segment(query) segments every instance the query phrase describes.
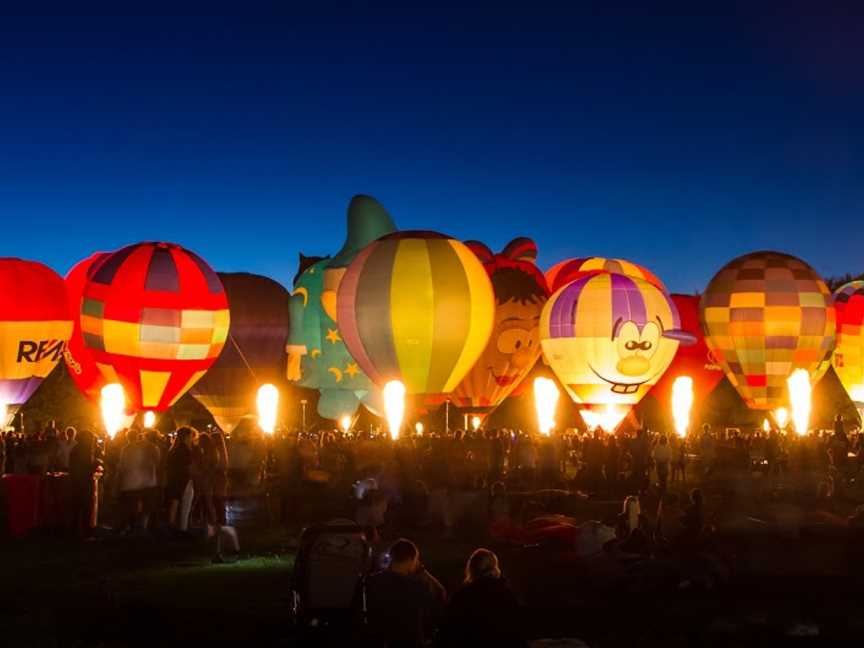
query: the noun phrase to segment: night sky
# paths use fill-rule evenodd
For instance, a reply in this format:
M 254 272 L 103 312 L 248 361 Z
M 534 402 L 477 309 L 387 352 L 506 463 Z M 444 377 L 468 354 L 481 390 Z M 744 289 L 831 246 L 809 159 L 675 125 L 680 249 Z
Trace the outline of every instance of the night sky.
M 516 235 L 536 239 L 544 267 L 568 256 L 622 256 L 650 267 L 675 291 L 699 291 L 722 264 L 740 253 L 771 247 L 802 256 L 825 275 L 864 271 L 864 127 L 864 18 L 812 2 L 809 14 L 789 3 L 720 3 L 727 14 L 697 15 L 704 3 L 643 3 L 611 9 L 609 3 L 569 2 L 567 8 L 481 6 L 473 9 L 434 3 L 427 9 L 315 3 L 301 11 L 284 1 L 245 15 L 0 17 L 0 254 L 42 260 L 62 273 L 88 254 L 144 239 L 174 240 L 200 253 L 218 270 L 247 270 L 272 276 L 289 285 L 299 253 L 334 253 L 343 243 L 345 208 L 353 193 L 379 197 L 402 229 L 423 228 L 483 240 L 497 250 Z

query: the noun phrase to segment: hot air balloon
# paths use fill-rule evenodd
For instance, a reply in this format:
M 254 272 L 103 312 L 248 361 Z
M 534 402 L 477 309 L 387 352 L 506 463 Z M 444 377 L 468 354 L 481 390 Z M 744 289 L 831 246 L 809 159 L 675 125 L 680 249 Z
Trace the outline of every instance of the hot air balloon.
M 283 379 L 286 358 L 285 347 L 289 329 L 288 307 L 289 293 L 281 284 L 267 277 L 246 273 L 217 273 L 226 293 L 230 315 L 230 327 L 226 343 L 215 363 L 191 388 L 190 392 L 213 416 L 220 428 L 230 432 L 243 417 L 256 413 L 256 390 L 264 383 L 278 383 Z
M 217 275 L 200 257 L 176 244 L 157 242 L 144 242 L 125 247 L 104 258 L 91 271 L 84 288 L 80 310 L 81 326 L 85 348 L 93 357 L 106 382 L 119 382 L 125 389 L 129 410 L 136 411 L 146 409 L 160 411 L 172 406 L 212 365 L 221 351 L 227 337 L 230 319 L 225 291 Z
M 375 414 L 383 411 L 382 392 L 360 368 L 345 346 L 336 319 L 337 290 L 348 265 L 363 247 L 396 229 L 390 216 L 379 202 L 369 196 L 359 195 L 353 197 L 348 207 L 346 242 L 333 258 L 300 257 L 300 270 L 294 281 L 294 289 L 290 303 L 291 330 L 287 348 L 288 356 L 288 379 L 300 386 L 320 390 L 317 411 L 324 418 L 339 420 L 345 416 L 353 416 L 361 402 Z
M 63 279 L 52 270 L 41 263 L 14 258 L 0 258 L 0 406 L 5 406 L 7 414 L 13 414 L 18 407 L 26 402 L 61 359 L 72 331 L 73 324 Z M 0 425 L 5 425 L 6 421 L 0 421 Z
M 405 231 L 382 237 L 362 250 L 350 265 L 339 286 L 337 303 L 339 330 L 351 355 L 376 384 L 382 385 L 391 380 L 401 380 L 409 394 L 424 398 L 451 393 L 476 362 L 486 345 L 492 330 L 495 307 L 492 285 L 480 261 L 463 243 L 441 234 L 423 231 Z
M 585 257 L 561 261 L 546 271 L 545 275 L 550 291 L 554 292 L 566 284 L 590 272 L 605 271 L 643 279 L 656 286 L 665 292 L 666 288 L 662 281 L 654 274 L 645 267 L 627 260 L 599 257 Z
M 575 403 L 594 405 L 636 405 L 671 363 L 680 342 L 692 342 L 692 337 L 680 328 L 678 312 L 670 297 L 656 286 L 646 280 L 615 273 L 596 271 L 583 276 L 560 288 L 545 305 L 541 316 L 540 333 L 544 356 Z
M 780 252 L 762 251 L 741 256 L 728 263 L 714 276 L 703 294 L 700 304 L 700 318 L 709 349 L 747 405 L 754 409 L 773 409 L 783 404 L 787 379 L 795 369 L 806 369 L 812 377 L 831 355 L 835 342 L 835 313 L 829 289 L 816 272 L 802 260 Z
M 495 295 L 496 306 L 493 332 L 480 358 L 451 395 L 451 401 L 463 412 L 485 415 L 492 411 L 522 383 L 540 356 L 539 321 L 542 308 L 548 298 L 548 291 L 544 277 L 535 264 L 537 253 L 536 243 L 526 238 L 517 238 L 509 243 L 501 253 L 495 255 L 486 245 L 472 241 L 465 243 L 478 257 L 489 275 Z
M 834 292 L 833 299 L 837 320 L 837 332 L 836 347 L 832 362 L 839 379 L 852 400 L 858 403 L 864 403 L 864 281 L 853 281 L 842 286 Z
M 671 298 L 678 311 L 682 329 L 694 337 L 695 343 L 691 345 L 680 345 L 672 362 L 649 393 L 663 405 L 668 407 L 672 397 L 672 386 L 677 377 L 688 376 L 693 380 L 694 403 L 697 409 L 724 377 L 723 371 L 713 357 L 706 344 L 699 319 L 699 306 L 700 296 L 694 295 L 671 294 Z
M 73 329 L 64 356 L 64 360 L 69 374 L 81 392 L 89 399 L 94 402 L 99 400 L 101 388 L 106 384 L 103 377 L 91 355 L 85 348 L 80 323 L 80 317 L 73 317 Z M 77 263 L 67 274 L 65 280 L 70 309 L 74 314 L 79 311 L 83 292 L 89 270 L 111 253 L 105 252 L 97 252 Z

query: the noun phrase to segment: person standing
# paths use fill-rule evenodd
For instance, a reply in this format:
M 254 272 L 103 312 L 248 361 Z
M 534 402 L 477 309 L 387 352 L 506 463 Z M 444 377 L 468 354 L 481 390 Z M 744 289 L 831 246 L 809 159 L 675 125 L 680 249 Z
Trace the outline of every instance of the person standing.
M 653 450 L 653 457 L 658 480 L 659 493 L 661 498 L 665 495 L 668 489 L 668 483 L 671 464 L 673 460 L 673 452 L 665 435 L 661 435 L 658 443 Z
M 168 506 L 168 521 L 170 526 L 179 531 L 186 531 L 188 527 L 188 520 L 191 509 L 191 501 L 194 495 L 194 487 L 192 481 L 194 441 L 197 433 L 192 427 L 184 426 L 178 429 L 173 443 L 167 457 L 165 494 Z
M 160 461 L 160 455 L 158 447 L 146 439 L 140 430 L 130 430 L 127 435 L 128 442 L 121 451 L 117 466 L 117 485 L 119 489 L 123 526 L 132 531 L 142 531 L 147 528 L 150 515 L 153 509 L 158 485 L 158 472 Z
M 69 472 L 70 476 L 70 500 L 69 505 L 70 525 L 74 532 L 81 537 L 89 537 L 93 527 L 93 515 L 96 493 L 96 484 L 95 477 L 99 466 L 96 456 L 96 441 L 94 435 L 88 430 L 82 430 L 78 436 L 77 442 L 70 454 Z

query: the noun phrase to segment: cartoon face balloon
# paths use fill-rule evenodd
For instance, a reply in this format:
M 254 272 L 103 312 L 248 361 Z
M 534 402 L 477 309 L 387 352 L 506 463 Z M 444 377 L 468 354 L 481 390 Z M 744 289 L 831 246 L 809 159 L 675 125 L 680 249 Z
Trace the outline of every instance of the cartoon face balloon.
M 748 406 L 754 409 L 773 409 L 784 404 L 787 391 L 787 378 L 797 369 L 806 369 L 813 378 L 829 358 L 835 346 L 835 312 L 830 291 L 818 274 L 804 261 L 783 253 L 767 251 L 748 254 L 732 260 L 716 274 L 707 287 L 700 302 L 700 317 L 708 346 L 731 382 Z
M 840 380 L 852 400 L 858 403 L 864 403 L 864 281 L 854 281 L 844 285 L 835 291 L 833 299 L 837 315 L 837 343 L 833 358 L 833 365 Z
M 346 415 L 353 415 L 361 403 L 375 413 L 382 411 L 383 404 L 380 389 L 368 378 L 348 351 L 342 338 L 336 318 L 337 290 L 347 266 L 363 247 L 396 229 L 390 216 L 379 202 L 368 196 L 359 195 L 352 198 L 348 208 L 346 240 L 341 250 L 332 258 L 309 258 L 301 256 L 300 271 L 294 282 L 294 289 L 290 302 L 290 336 L 286 349 L 288 353 L 288 379 L 300 386 L 319 390 L 318 412 L 323 418 L 338 419 Z
M 660 377 L 672 361 L 680 342 L 692 342 L 692 337 L 680 329 L 678 312 L 670 297 L 654 285 L 645 280 L 616 273 L 594 271 L 562 287 L 549 299 L 542 312 L 540 330 L 543 353 L 562 384 L 575 402 L 594 405 L 605 404 L 635 405 Z
M 536 243 L 526 238 L 519 238 L 510 242 L 500 254 L 494 254 L 484 244 L 472 241 L 465 243 L 480 259 L 491 279 L 496 303 L 494 327 L 490 339 L 478 361 L 452 394 L 451 401 L 465 412 L 488 413 L 503 402 L 526 377 L 540 356 L 539 323 L 542 308 L 549 297 L 545 279 L 535 264 L 537 253 Z

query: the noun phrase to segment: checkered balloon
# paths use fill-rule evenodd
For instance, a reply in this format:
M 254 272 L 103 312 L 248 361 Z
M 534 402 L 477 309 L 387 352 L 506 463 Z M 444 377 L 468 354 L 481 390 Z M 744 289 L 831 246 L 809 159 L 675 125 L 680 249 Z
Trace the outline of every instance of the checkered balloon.
M 130 410 L 165 410 L 175 403 L 209 369 L 221 352 L 228 334 L 229 314 L 227 299 L 222 283 L 207 263 L 192 252 L 172 243 L 146 242 L 125 247 L 101 259 L 89 272 L 80 303 L 80 322 L 84 345 L 107 383 L 119 382 L 124 387 Z
M 711 280 L 700 301 L 700 319 L 709 349 L 747 405 L 754 409 L 772 409 L 784 404 L 786 393 L 786 380 L 795 369 L 807 369 L 813 381 L 823 373 L 835 345 L 835 313 L 830 290 L 813 268 L 798 258 L 778 252 L 764 251 L 741 256 L 728 263 Z

